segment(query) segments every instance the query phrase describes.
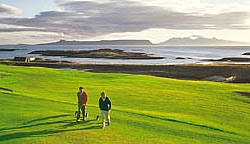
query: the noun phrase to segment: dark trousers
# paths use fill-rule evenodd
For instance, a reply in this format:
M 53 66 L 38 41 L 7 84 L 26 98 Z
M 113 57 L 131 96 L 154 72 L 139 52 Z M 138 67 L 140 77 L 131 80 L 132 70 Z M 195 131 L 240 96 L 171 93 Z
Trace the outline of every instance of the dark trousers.
M 82 113 L 83 119 L 85 119 L 85 108 L 86 106 L 78 103 L 78 107 L 77 116 L 77 120 L 80 119 L 80 110 Z

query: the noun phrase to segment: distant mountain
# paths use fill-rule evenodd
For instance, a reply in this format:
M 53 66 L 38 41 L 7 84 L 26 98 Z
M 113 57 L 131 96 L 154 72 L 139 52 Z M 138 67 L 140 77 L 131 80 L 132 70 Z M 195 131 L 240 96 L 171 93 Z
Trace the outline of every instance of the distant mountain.
M 154 45 L 148 40 L 109 40 L 93 41 L 69 41 L 61 40 L 59 41 L 50 43 L 40 44 L 41 45 Z
M 250 46 L 250 43 L 245 42 L 233 41 L 224 40 L 215 38 L 206 38 L 201 36 L 195 35 L 194 35 L 190 37 L 178 38 L 172 38 L 166 41 L 159 44 L 160 45 L 180 46 L 237 46 L 246 46 L 246 45 Z

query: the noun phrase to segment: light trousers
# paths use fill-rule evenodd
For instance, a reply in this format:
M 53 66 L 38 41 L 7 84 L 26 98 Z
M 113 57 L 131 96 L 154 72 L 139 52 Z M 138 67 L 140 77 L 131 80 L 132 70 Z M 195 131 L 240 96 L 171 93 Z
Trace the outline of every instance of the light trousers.
M 110 109 L 109 111 L 101 110 L 101 113 L 103 126 L 105 126 L 105 120 L 107 120 L 110 124 Z

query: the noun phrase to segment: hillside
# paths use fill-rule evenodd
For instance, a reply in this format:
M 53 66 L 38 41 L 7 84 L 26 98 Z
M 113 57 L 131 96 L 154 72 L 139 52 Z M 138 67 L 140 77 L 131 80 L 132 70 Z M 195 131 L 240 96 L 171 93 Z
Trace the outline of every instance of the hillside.
M 225 40 L 214 38 L 207 38 L 200 36 L 195 35 L 190 37 L 176 38 L 172 38 L 164 42 L 160 43 L 160 45 L 180 46 L 249 46 L 250 44 L 250 43 L 244 42 L 233 41 Z
M 135 144 L 141 143 L 146 144 L 164 144 L 168 143 L 185 144 L 195 143 L 220 144 L 248 144 L 250 140 L 250 122 L 249 88 L 250 84 L 233 84 L 209 82 L 176 80 L 142 75 L 103 73 L 95 73 L 83 72 L 72 70 L 60 70 L 45 68 L 9 66 L 0 65 L 0 107 L 1 111 L 0 124 L 0 144 L 16 143 L 21 144 L 31 143 L 42 144 L 58 143 L 63 144 L 69 143 L 110 144 L 124 143 Z M 112 101 L 113 105 L 111 116 L 112 122 L 112 126 L 101 129 L 100 121 L 95 120 L 96 115 L 100 113 L 97 105 L 100 92 L 105 90 Z M 89 117 L 87 122 L 75 123 L 74 112 L 77 108 L 76 101 L 76 93 L 80 85 L 83 85 L 89 94 L 89 103 L 87 109 Z

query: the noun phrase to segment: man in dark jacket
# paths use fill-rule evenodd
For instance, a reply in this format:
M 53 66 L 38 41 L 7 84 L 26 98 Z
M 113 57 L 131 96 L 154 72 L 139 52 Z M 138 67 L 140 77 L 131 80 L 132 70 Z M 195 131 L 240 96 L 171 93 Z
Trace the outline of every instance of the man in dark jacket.
M 80 111 L 82 111 L 83 119 L 84 121 L 85 119 L 85 114 L 86 106 L 88 99 L 88 95 L 86 91 L 85 91 L 83 87 L 79 87 L 79 92 L 77 92 L 78 102 L 78 107 L 77 116 L 77 120 L 76 120 L 77 122 L 80 121 Z
M 101 112 L 102 120 L 102 128 L 106 127 L 105 126 L 105 118 L 108 122 L 108 127 L 111 123 L 110 118 L 111 102 L 109 98 L 110 97 L 107 97 L 105 92 L 103 92 L 102 91 L 101 96 L 99 100 L 99 107 Z

